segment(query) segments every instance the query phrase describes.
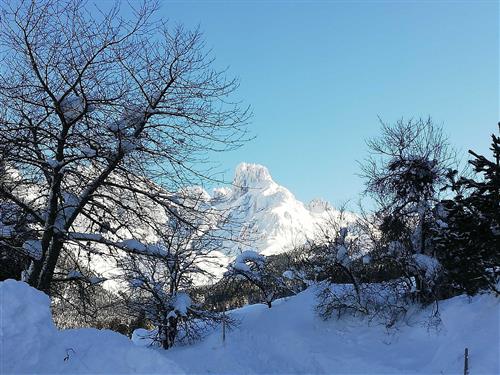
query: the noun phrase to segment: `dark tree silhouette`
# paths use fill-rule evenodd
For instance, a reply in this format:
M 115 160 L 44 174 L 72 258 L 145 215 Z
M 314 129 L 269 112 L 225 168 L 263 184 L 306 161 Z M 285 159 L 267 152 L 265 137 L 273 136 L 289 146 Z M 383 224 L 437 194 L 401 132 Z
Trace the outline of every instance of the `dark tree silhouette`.
M 139 223 L 150 221 L 142 207 L 146 204 L 169 211 L 172 201 L 168 192 L 210 176 L 210 168 L 204 167 L 208 151 L 221 151 L 238 147 L 244 139 L 248 111 L 229 99 L 238 82 L 226 78 L 225 71 L 213 70 L 213 59 L 206 52 L 199 30 L 189 31 L 181 27 L 169 28 L 164 22 L 153 22 L 156 5 L 147 1 L 133 10 L 133 19 L 122 19 L 117 5 L 106 13 L 88 11 L 86 2 L 75 0 L 24 1 L 4 5 L 0 24 L 0 144 L 7 146 L 2 151 L 6 175 L 0 185 L 0 198 L 12 205 L 33 223 L 34 234 L 22 247 L 32 260 L 26 278 L 32 286 L 48 292 L 61 255 L 70 243 L 90 252 L 95 241 L 111 251 L 138 253 L 136 248 L 125 246 L 119 240 L 129 235 Z

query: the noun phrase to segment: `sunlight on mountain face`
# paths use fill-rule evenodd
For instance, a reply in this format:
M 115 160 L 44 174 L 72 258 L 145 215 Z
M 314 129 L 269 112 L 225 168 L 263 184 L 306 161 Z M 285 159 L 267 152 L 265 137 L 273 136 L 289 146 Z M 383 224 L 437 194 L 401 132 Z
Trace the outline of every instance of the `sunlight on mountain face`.
M 232 186 L 214 189 L 214 206 L 220 209 L 228 209 L 232 211 L 231 215 L 241 224 L 240 237 L 243 241 L 246 241 L 258 251 L 265 255 L 277 254 L 289 250 L 293 247 L 304 243 L 308 239 L 313 239 L 318 231 L 318 226 L 333 217 L 339 216 L 339 211 L 335 209 L 327 202 L 317 199 L 312 201 L 307 205 L 301 202 L 285 187 L 281 186 L 275 182 L 267 168 L 257 164 L 241 163 L 236 169 Z M 231 253 L 235 253 L 245 245 L 238 244 L 232 247 Z M 355 220 L 355 214 L 346 213 L 346 217 L 351 220 Z

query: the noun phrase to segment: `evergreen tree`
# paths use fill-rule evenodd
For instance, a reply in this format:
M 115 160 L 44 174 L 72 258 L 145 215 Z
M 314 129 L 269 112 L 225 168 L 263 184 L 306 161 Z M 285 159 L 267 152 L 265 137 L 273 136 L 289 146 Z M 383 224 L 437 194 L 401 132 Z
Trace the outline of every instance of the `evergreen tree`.
M 500 137 L 492 134 L 492 144 L 493 160 L 489 160 L 485 157 L 472 151 L 468 151 L 474 158 L 469 161 L 476 173 L 476 178 L 457 177 L 457 171 L 451 171 L 449 176 L 455 196 L 452 200 L 444 200 L 438 208 L 438 214 L 441 219 L 434 231 L 436 249 L 440 260 L 452 285 L 460 290 L 472 295 L 483 289 L 489 289 L 499 295 L 500 291 L 497 285 L 500 278 Z

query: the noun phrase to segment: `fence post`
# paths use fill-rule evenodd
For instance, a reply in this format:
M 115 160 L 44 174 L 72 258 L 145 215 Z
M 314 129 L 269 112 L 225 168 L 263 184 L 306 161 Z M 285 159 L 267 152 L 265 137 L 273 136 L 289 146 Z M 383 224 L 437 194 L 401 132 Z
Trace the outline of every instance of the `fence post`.
M 469 375 L 468 361 L 469 357 L 469 353 L 468 348 L 465 348 L 464 357 L 464 375 Z
M 223 314 L 222 331 L 222 339 L 223 343 L 225 343 L 226 333 L 226 307 L 224 302 L 223 309 Z

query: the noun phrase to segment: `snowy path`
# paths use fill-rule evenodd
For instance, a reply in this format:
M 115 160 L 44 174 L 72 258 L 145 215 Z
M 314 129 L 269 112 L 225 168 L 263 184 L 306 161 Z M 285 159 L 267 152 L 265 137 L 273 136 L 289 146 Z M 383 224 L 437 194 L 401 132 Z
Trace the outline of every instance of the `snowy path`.
M 471 349 L 471 373 L 500 374 L 498 357 L 499 351 L 499 303 L 491 296 L 475 297 L 470 304 L 466 296 L 442 302 L 440 306 L 443 322 L 439 332 L 430 331 L 419 322 L 411 326 L 404 325 L 390 335 L 381 325 L 368 326 L 356 319 L 324 322 L 316 317 L 313 310 L 314 294 L 309 290 L 287 300 L 278 301 L 272 309 L 259 305 L 248 306 L 233 312 L 241 321 L 239 328 L 229 333 L 225 345 L 222 344 L 220 332 L 216 332 L 206 340 L 194 346 L 177 348 L 165 354 L 168 358 L 183 365 L 187 373 L 226 374 L 339 374 L 348 373 L 385 374 L 392 373 L 449 374 L 463 372 L 463 351 L 466 346 Z

